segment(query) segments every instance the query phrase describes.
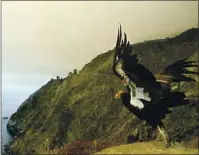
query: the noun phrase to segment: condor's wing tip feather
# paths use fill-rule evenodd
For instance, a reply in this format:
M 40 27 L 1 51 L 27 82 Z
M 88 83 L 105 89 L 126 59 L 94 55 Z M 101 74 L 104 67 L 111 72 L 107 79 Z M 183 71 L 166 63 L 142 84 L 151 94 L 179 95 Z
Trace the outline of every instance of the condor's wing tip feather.
M 196 82 L 196 80 L 195 79 L 191 77 L 183 76 L 182 79 L 183 81 L 192 82 Z
M 119 27 L 120 31 L 122 28 L 121 27 L 121 23 L 119 23 Z
M 127 42 L 127 36 L 125 32 L 124 34 L 124 42 L 125 46 Z
M 190 74 L 199 75 L 199 72 L 195 71 L 191 71 L 186 69 L 182 70 L 179 72 L 185 74 Z
M 119 22 L 120 27 L 119 25 L 117 37 L 116 44 L 114 51 L 114 55 L 113 66 L 113 70 L 115 70 L 115 67 L 117 59 L 118 56 L 121 55 L 122 46 L 123 42 L 122 37 L 122 32 L 121 25 Z
M 188 59 L 186 57 L 185 59 L 181 59 L 165 67 L 166 68 L 171 68 L 175 66 L 178 66 L 185 63 L 185 61 L 186 63 Z
M 118 49 L 120 47 L 122 38 L 122 33 L 121 24 L 119 28 L 118 27 L 118 32 L 116 44 L 116 49 Z
M 120 29 L 118 29 L 118 32 L 116 44 L 114 52 L 114 60 L 119 53 L 120 51 L 121 38 Z
M 194 61 L 187 59 L 183 59 L 179 60 L 175 62 L 174 63 L 167 66 L 159 73 L 161 74 L 165 74 L 171 72 L 173 72 L 186 69 L 187 68 L 195 67 L 199 67 L 198 65 L 198 61 Z

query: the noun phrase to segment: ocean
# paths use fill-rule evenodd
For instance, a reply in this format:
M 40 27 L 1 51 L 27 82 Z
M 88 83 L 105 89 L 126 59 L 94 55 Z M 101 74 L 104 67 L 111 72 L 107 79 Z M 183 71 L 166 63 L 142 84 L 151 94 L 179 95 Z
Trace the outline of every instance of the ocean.
M 11 117 L 11 115 L 17 111 L 18 107 L 22 104 L 24 100 L 28 98 L 36 89 L 35 87 L 32 87 L 28 89 L 24 88 L 21 85 L 21 87 L 17 89 L 18 88 L 8 89 L 7 86 L 5 90 L 5 87 L 2 92 L 2 117 L 6 117 L 8 117 L 8 119 L 4 119 L 2 118 L 2 122 L 1 135 L 1 153 L 3 154 L 5 153 L 4 149 L 4 145 L 10 143 L 8 142 L 12 140 L 12 138 L 9 134 L 6 127 L 8 122 L 9 121 L 9 117 Z M 23 89 L 20 88 L 22 87 Z
M 47 76 L 33 75 L 27 75 L 13 74 L 13 76 L 10 76 L 10 74 L 3 74 L 2 85 L 2 117 L 8 117 L 8 119 L 2 119 L 2 123 L 1 134 L 2 135 L 1 140 L 1 154 L 3 154 L 5 153 L 4 149 L 4 145 L 9 143 L 12 139 L 12 138 L 9 134 L 6 127 L 9 119 L 13 113 L 15 113 L 20 105 L 32 94 L 48 81 L 50 81 L 45 79 L 51 79 L 51 76 Z
M 12 138 L 8 132 L 6 126 L 9 119 L 4 119 L 2 118 L 1 122 L 2 120 L 1 136 L 2 134 L 1 139 L 1 154 L 4 155 L 5 153 L 4 147 L 5 149 L 4 145 L 8 144 L 12 139 Z
M 1 131 L 1 154 L 5 154 L 4 147 L 5 149 L 4 145 L 8 144 L 12 139 L 11 135 L 8 133 L 7 128 L 8 127 L 6 127 L 9 120 L 9 116 L 10 118 L 12 114 L 16 112 L 19 106 L 22 102 L 21 100 L 13 99 L 11 97 L 10 101 L 7 97 L 6 99 L 6 96 L 4 92 L 2 108 L 2 118 L 1 122 L 2 126 Z M 3 119 L 3 117 L 8 117 L 8 119 Z
M 3 97 L 2 112 L 1 125 L 2 123 L 1 134 L 1 154 L 5 154 L 5 150 L 3 149 L 5 149 L 4 145 L 8 144 L 12 139 L 11 135 L 8 133 L 7 128 L 8 127 L 6 127 L 9 120 L 9 116 L 10 118 L 12 114 L 16 112 L 19 106 L 22 102 L 21 100 L 6 100 L 5 98 L 5 94 Z M 8 117 L 8 119 L 3 119 L 3 117 Z

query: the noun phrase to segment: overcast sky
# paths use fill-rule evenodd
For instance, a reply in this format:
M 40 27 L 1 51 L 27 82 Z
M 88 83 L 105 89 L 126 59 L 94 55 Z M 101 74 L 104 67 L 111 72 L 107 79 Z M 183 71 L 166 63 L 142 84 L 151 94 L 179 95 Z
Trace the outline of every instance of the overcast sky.
M 114 48 L 119 24 L 120 22 L 123 29 L 127 34 L 130 41 L 134 43 L 152 39 L 163 38 L 177 34 L 187 29 L 198 26 L 198 2 L 175 1 L 157 2 L 143 1 L 139 2 L 135 1 L 117 1 L 113 2 L 103 1 L 93 1 L 87 2 L 73 1 L 75 2 L 67 1 L 58 2 L 54 1 L 38 2 L 3 1 L 2 4 L 2 49 L 3 91 L 18 90 L 23 88 L 24 91 L 37 89 L 51 78 L 57 75 L 65 76 L 75 68 L 80 69 L 87 63 L 99 54 Z

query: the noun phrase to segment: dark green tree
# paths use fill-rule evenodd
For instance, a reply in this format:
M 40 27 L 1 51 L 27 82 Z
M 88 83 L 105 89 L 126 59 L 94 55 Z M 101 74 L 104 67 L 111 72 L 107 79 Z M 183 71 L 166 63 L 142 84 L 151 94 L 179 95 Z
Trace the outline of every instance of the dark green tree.
M 57 80 L 61 79 L 59 78 L 61 77 L 57 76 Z
M 73 73 L 71 72 L 69 72 L 68 76 L 71 77 L 72 77 Z
M 78 74 L 78 70 L 76 69 L 74 69 L 73 73 L 74 75 Z

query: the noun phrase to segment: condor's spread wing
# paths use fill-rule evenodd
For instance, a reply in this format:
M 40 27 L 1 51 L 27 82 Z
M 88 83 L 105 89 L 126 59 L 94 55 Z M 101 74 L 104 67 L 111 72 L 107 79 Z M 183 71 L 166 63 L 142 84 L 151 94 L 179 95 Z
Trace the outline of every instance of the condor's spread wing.
M 119 27 L 117 39 L 114 56 L 113 65 L 113 70 L 116 75 L 122 80 L 128 77 L 129 80 L 133 81 L 136 85 L 137 87 L 141 87 L 145 89 L 146 92 L 150 93 L 150 91 L 152 91 L 156 89 L 160 89 L 161 87 L 157 81 L 156 83 L 156 79 L 155 77 L 147 68 L 140 64 L 139 63 L 137 58 L 137 54 L 131 54 L 132 52 L 132 47 L 127 39 L 127 36 L 124 32 L 124 39 L 122 39 L 122 33 L 121 26 Z
M 131 46 L 129 41 L 127 41 L 127 37 L 125 33 L 124 34 L 125 36 L 123 41 L 122 36 L 121 24 L 119 30 L 118 28 L 118 33 L 116 45 L 114 55 L 113 66 L 113 70 L 116 75 L 121 79 L 123 79 L 124 73 L 123 66 L 128 66 L 126 65 L 130 62 L 132 64 L 137 64 L 138 62 L 136 53 L 135 55 L 130 55 L 130 54 L 132 50 L 132 46 Z
M 158 80 L 158 77 L 161 81 L 161 78 L 165 80 L 165 79 L 170 82 L 174 82 L 187 81 L 185 82 L 196 81 L 191 77 L 186 76 L 187 74 L 191 75 L 196 74 L 194 75 L 199 75 L 199 72 L 197 71 L 191 71 L 187 68 L 192 68 L 194 67 L 199 68 L 198 61 L 191 61 L 187 59 L 182 59 L 180 60 L 179 60 L 170 65 L 166 66 L 160 73 L 157 77 Z

